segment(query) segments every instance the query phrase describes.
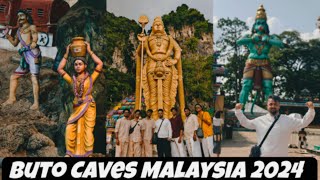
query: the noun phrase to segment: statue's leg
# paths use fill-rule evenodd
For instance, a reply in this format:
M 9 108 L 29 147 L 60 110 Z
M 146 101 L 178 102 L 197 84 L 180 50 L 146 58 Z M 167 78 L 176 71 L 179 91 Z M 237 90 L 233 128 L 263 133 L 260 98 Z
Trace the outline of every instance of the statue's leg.
M 32 110 L 35 110 L 39 109 L 39 89 L 40 91 L 39 82 L 39 76 L 32 74 L 31 77 L 32 85 L 33 89 L 34 101 L 33 105 L 29 108 Z
M 242 89 L 240 93 L 239 101 L 242 105 L 243 103 L 243 108 L 244 108 L 246 103 L 248 99 L 249 94 L 251 91 L 253 87 L 253 83 L 254 69 L 248 69 L 247 66 L 244 70 L 242 86 Z
M 170 98 L 172 95 L 170 91 L 171 90 L 172 80 L 172 73 L 170 72 L 166 72 L 166 78 L 163 82 L 163 101 L 164 113 L 164 117 L 170 119 L 172 115 L 170 110 L 174 105 L 175 104 L 171 104 L 171 98 Z
M 242 105 L 243 103 L 243 108 L 244 106 L 248 100 L 248 98 L 249 94 L 252 89 L 253 85 L 253 80 L 248 78 L 247 79 L 243 79 L 242 87 L 242 91 L 241 89 L 239 100 Z
M 85 120 L 84 118 L 84 146 L 85 150 L 84 150 L 87 155 L 88 156 L 92 154 L 93 153 L 94 143 L 94 134 L 93 134 L 95 123 L 96 125 L 96 105 L 93 101 L 92 103 L 91 101 L 90 106 L 84 116 Z
M 270 70 L 266 68 L 270 68 L 268 67 L 264 68 L 263 68 L 262 74 L 263 72 L 263 91 L 265 96 L 265 100 L 267 100 L 270 95 L 273 95 L 273 80 L 272 82 L 273 76 L 271 72 L 271 68 Z
M 21 76 L 21 75 L 15 73 L 11 75 L 10 79 L 10 83 L 9 96 L 8 100 L 3 103 L 2 106 L 10 105 L 14 103 L 15 101 L 16 103 L 16 90 L 18 85 L 18 81 Z
M 31 78 L 33 90 L 34 99 L 34 103 L 33 104 L 30 108 L 31 110 L 35 110 L 39 109 L 39 90 L 40 92 L 39 81 L 40 66 L 41 65 L 30 62 L 32 63 L 29 64 L 30 68 Z M 35 61 L 36 61 L 36 59 L 32 59 Z
M 273 80 L 267 79 L 265 80 L 264 78 L 263 83 L 263 89 L 265 97 L 265 100 L 267 100 L 269 96 L 273 94 L 272 81 Z
M 151 109 L 153 110 L 152 117 L 154 119 L 158 119 L 158 109 L 157 102 L 158 104 L 157 99 L 157 82 L 153 77 L 153 73 L 148 73 L 148 77 L 147 75 L 148 81 L 149 90 L 150 96 L 148 97 L 150 97 L 149 101 L 150 107 L 146 107 Z
M 68 124 L 66 127 L 65 139 L 66 151 L 66 156 L 73 156 L 75 153 L 76 149 L 76 145 L 77 129 L 77 123 L 71 123 L 73 124 Z

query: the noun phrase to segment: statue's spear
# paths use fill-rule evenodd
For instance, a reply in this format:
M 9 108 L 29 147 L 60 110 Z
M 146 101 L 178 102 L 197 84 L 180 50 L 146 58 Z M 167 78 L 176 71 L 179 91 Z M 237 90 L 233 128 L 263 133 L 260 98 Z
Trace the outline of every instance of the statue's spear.
M 143 43 L 146 39 L 145 32 L 144 34 L 145 26 L 149 21 L 147 16 L 143 15 L 139 17 L 139 23 L 141 24 L 142 30 L 141 34 L 138 35 L 138 38 L 141 42 L 141 62 L 140 79 L 140 87 L 139 91 L 140 91 L 139 95 L 140 95 L 139 99 L 138 103 L 139 101 L 139 107 L 138 107 L 141 111 L 142 97 L 142 80 L 143 66 L 143 62 L 144 56 L 143 51 L 144 47 Z

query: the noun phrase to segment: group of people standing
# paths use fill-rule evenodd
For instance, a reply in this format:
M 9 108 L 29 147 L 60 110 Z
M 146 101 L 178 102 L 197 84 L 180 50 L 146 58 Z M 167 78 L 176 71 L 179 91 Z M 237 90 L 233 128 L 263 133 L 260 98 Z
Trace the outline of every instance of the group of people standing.
M 220 118 L 221 112 L 216 112 L 215 116 L 212 120 L 210 113 L 202 110 L 202 106 L 198 103 L 195 108 L 197 115 L 191 113 L 190 108 L 185 108 L 184 111 L 186 118 L 184 123 L 176 107 L 171 109 L 172 117 L 169 119 L 164 118 L 163 110 L 158 108 L 158 113 L 159 119 L 156 120 L 152 119 L 153 110 L 149 109 L 146 113 L 146 117 L 142 119 L 140 110 L 135 110 L 132 117 L 130 114 L 130 109 L 124 109 L 124 116 L 117 121 L 115 128 L 116 150 L 115 157 L 153 157 L 153 145 L 157 145 L 156 146 L 158 157 L 214 157 L 215 155 L 219 156 L 221 149 L 221 120 Z M 198 128 L 201 128 L 203 132 L 203 137 L 198 137 L 197 132 Z M 157 136 L 157 140 L 156 144 L 152 143 L 153 136 Z

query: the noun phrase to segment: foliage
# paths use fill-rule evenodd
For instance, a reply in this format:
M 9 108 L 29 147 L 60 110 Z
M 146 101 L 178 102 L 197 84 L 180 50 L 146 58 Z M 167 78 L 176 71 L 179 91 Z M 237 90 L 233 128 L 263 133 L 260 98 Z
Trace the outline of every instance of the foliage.
M 114 104 L 115 102 L 119 102 L 120 101 L 126 97 L 133 94 L 135 85 L 135 77 L 130 74 L 126 74 L 118 71 L 118 70 L 113 68 L 109 68 L 108 71 L 105 71 L 105 89 L 101 95 L 105 97 L 104 106 L 110 108 L 115 105 Z
M 238 101 L 239 94 L 242 88 L 241 81 L 245 64 L 247 53 L 244 48 L 237 45 L 236 41 L 241 38 L 242 34 L 249 29 L 246 25 L 246 23 L 242 21 L 237 18 L 231 19 L 228 18 L 226 19 L 223 18 L 218 21 L 218 28 L 222 30 L 222 34 L 220 39 L 218 39 L 217 44 L 217 48 L 220 52 L 220 57 L 227 62 L 226 67 L 229 73 L 226 75 L 227 81 L 223 85 L 222 90 L 227 92 L 226 101 L 227 106 L 233 104 Z
M 191 38 L 185 41 L 184 45 L 185 43 L 185 45 L 188 49 L 189 50 L 194 53 L 197 52 L 199 41 L 200 40 L 194 37 Z
M 306 94 L 303 94 L 303 90 L 308 90 L 309 92 L 307 96 L 311 98 L 319 97 L 320 79 L 320 74 L 318 73 L 320 66 L 320 62 L 319 58 L 320 54 L 320 40 L 316 39 L 307 42 L 302 40 L 299 33 L 295 31 L 286 31 L 279 35 L 283 40 L 287 44 L 286 47 L 280 50 L 281 51 L 272 49 L 270 53 L 270 56 L 275 76 L 275 89 L 276 93 L 280 95 L 284 95 L 286 99 L 297 100 L 302 96 L 306 96 Z
M 213 58 L 212 56 L 206 57 L 201 56 L 199 55 L 195 54 L 188 58 L 182 59 L 183 73 L 184 84 L 185 90 L 185 97 L 187 98 L 187 102 L 191 102 L 194 99 L 200 100 L 208 102 L 212 100 L 213 91 L 212 90 L 212 68 Z
M 166 27 L 172 26 L 176 30 L 181 30 L 184 26 L 188 25 L 189 26 L 193 25 L 195 29 L 195 37 L 200 38 L 202 33 L 212 33 L 213 31 L 213 25 L 210 23 L 205 19 L 203 14 L 196 9 L 192 8 L 190 8 L 185 4 L 180 5 L 182 6 L 177 7 L 176 12 L 172 11 L 168 14 L 162 16 L 162 19 Z
M 104 19 L 103 36 L 104 34 L 105 40 L 104 42 L 108 48 L 106 50 L 106 54 L 108 61 L 107 63 L 110 64 L 112 63 L 112 57 L 114 50 L 115 47 L 118 47 L 127 51 L 124 55 L 131 54 L 130 50 L 134 50 L 131 43 L 129 41 L 129 37 L 131 33 L 135 33 L 134 34 L 135 37 L 141 30 L 141 29 L 137 23 L 133 20 L 129 20 L 128 18 L 124 17 L 117 17 L 112 13 L 106 12 Z M 125 62 L 126 65 L 132 67 L 132 61 L 127 59 Z

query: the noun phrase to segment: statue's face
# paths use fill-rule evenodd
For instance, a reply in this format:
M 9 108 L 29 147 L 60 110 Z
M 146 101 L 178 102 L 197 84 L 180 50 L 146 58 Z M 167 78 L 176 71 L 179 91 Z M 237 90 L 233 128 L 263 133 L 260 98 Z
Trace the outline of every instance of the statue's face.
M 255 23 L 254 28 L 255 32 L 265 33 L 267 29 L 267 24 L 266 20 L 262 19 L 257 19 Z
M 23 13 L 18 13 L 18 23 L 21 25 L 27 23 L 27 16 Z
M 84 72 L 87 66 L 82 60 L 76 60 L 74 63 L 74 68 L 76 72 L 76 73 L 80 74 Z
M 158 21 L 154 22 L 154 23 L 152 27 L 153 32 L 156 33 L 160 33 L 164 32 L 164 28 L 163 24 L 159 21 Z

